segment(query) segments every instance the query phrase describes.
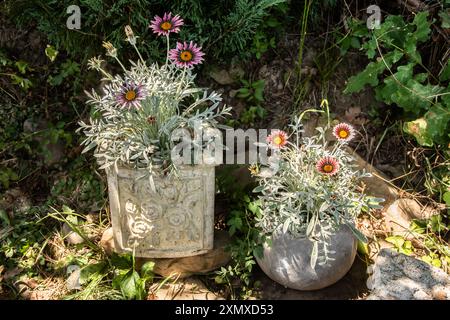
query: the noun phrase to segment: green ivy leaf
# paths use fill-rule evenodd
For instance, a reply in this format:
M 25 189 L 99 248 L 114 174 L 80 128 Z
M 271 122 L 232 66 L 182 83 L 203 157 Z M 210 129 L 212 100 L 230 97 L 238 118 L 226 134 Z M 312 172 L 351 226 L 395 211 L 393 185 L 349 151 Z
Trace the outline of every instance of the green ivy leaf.
M 368 64 L 366 68 L 360 73 L 355 76 L 350 77 L 347 85 L 344 91 L 345 94 L 349 94 L 361 91 L 365 85 L 376 86 L 379 84 L 378 76 L 384 72 L 387 68 L 391 66 L 402 58 L 403 54 L 401 51 L 395 50 L 384 56 L 384 60 L 380 58 L 376 62 L 372 62 Z
M 440 104 L 435 104 L 424 116 L 424 118 L 427 123 L 427 132 L 428 136 L 432 139 L 437 142 L 445 142 L 446 138 L 445 136 L 448 131 L 449 126 L 450 122 L 450 108 L 445 108 Z
M 445 29 L 450 28 L 450 15 L 448 11 L 441 11 L 440 13 L 439 11 L 439 16 L 441 19 L 441 27 Z
M 449 208 L 450 206 L 450 191 L 446 191 L 448 192 L 445 192 L 443 196 L 443 200 Z
M 429 13 L 428 11 L 424 11 L 417 13 L 414 19 L 412 24 L 416 26 L 416 29 L 414 33 L 414 37 L 416 38 L 418 42 L 424 42 L 428 40 L 431 31 L 430 27 L 432 23 L 427 20 Z
M 405 243 L 405 239 L 403 237 L 399 236 L 392 236 L 388 237 L 384 240 L 394 245 L 396 249 L 397 249 L 401 248 L 404 244 Z

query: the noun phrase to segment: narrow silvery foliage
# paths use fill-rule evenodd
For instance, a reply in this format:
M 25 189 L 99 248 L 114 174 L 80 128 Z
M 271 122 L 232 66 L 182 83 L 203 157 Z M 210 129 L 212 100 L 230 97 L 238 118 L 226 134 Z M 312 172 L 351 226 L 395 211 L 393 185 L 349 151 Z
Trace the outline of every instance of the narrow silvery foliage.
M 333 259 L 333 252 L 328 250 L 328 239 L 343 225 L 348 225 L 360 241 L 366 241 L 365 237 L 354 227 L 355 219 L 358 214 L 371 208 L 379 208 L 378 203 L 383 200 L 367 196 L 358 190 L 358 179 L 365 177 L 370 177 L 369 173 L 357 171 L 352 163 L 353 159 L 345 150 L 346 141 L 342 139 L 333 143 L 326 140 L 326 129 L 317 127 L 318 134 L 312 137 L 302 137 L 302 127 L 299 119 L 291 126 L 292 133 L 284 147 L 276 148 L 269 146 L 272 150 L 272 157 L 278 160 L 277 170 L 268 170 L 260 167 L 257 174 L 259 185 L 254 191 L 260 192 L 260 201 L 261 211 L 257 221 L 257 227 L 261 229 L 265 236 L 269 237 L 277 232 L 289 232 L 293 237 L 307 238 L 314 243 L 311 255 L 311 266 L 315 268 L 316 262 L 322 265 Z M 276 137 L 271 137 L 270 141 L 277 141 Z M 328 164 L 327 159 L 331 159 Z
M 175 64 L 167 63 L 161 66 L 155 63 L 148 66 L 144 61 L 134 62 L 130 61 L 132 67 L 128 70 L 124 69 L 124 74 L 112 76 L 100 67 L 102 62 L 98 57 L 90 60 L 90 67 L 99 71 L 105 76 L 103 80 L 107 82 L 103 89 L 103 93 L 99 94 L 94 90 L 88 94 L 89 98 L 88 103 L 93 106 L 93 112 L 89 123 L 80 122 L 80 126 L 87 138 L 81 143 L 85 146 L 83 153 L 94 148 L 96 157 L 101 169 L 113 168 L 117 169 L 122 166 L 138 169 L 146 169 L 150 175 L 169 171 L 174 172 L 175 167 L 171 161 L 171 151 L 178 141 L 171 141 L 172 132 L 177 129 L 185 129 L 193 135 L 195 127 L 200 123 L 202 127 L 215 128 L 221 127 L 217 120 L 229 114 L 230 108 L 221 105 L 221 96 L 217 93 L 196 87 L 194 83 L 195 75 L 190 68 L 178 68 Z M 105 46 L 111 53 L 111 44 Z M 111 55 L 122 65 L 115 55 Z M 129 31 L 129 37 L 135 36 Z

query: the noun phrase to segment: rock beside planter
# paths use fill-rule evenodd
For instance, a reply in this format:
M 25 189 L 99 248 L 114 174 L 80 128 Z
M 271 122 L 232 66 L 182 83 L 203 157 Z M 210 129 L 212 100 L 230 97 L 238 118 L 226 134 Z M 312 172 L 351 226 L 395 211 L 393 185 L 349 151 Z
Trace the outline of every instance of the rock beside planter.
M 229 244 L 230 240 L 228 233 L 224 231 L 215 231 L 214 238 L 214 248 L 206 253 L 205 254 L 188 257 L 174 258 L 136 258 L 136 263 L 138 268 L 147 261 L 155 261 L 154 272 L 164 277 L 167 277 L 171 275 L 183 278 L 188 277 L 194 274 L 198 274 L 207 273 L 217 269 L 227 264 L 231 258 L 229 253 L 225 251 L 225 247 Z M 114 241 L 112 229 L 108 228 L 103 234 L 100 244 L 108 255 L 115 251 L 114 245 Z
M 333 260 L 322 266 L 317 263 L 314 269 L 311 268 L 310 261 L 313 243 L 307 239 L 297 239 L 285 233 L 280 233 L 272 238 L 272 246 L 265 245 L 263 251 L 264 255 L 262 259 L 257 257 L 257 261 L 262 270 L 273 280 L 288 288 L 299 290 L 316 290 L 324 288 L 335 283 L 339 280 L 350 270 L 355 258 L 357 247 L 357 242 L 349 228 L 343 225 L 330 239 L 328 249 L 336 252 L 332 256 Z
M 77 232 L 73 231 L 67 223 L 64 223 L 61 230 L 61 234 L 64 239 L 68 244 L 75 245 L 84 243 L 85 241 Z
M 413 199 L 403 198 L 405 199 L 399 199 L 390 205 L 386 211 L 385 216 L 385 224 L 387 231 L 395 235 L 400 235 L 406 237 L 410 237 L 409 226 L 413 219 L 429 219 L 434 215 L 439 214 L 439 211 L 433 209 L 428 207 L 422 207 L 418 202 Z
M 347 152 L 352 155 L 355 159 L 355 163 L 359 171 L 364 169 L 368 172 L 372 174 L 372 177 L 364 178 L 363 177 L 362 181 L 365 185 L 366 190 L 364 191 L 369 195 L 374 196 L 386 200 L 380 204 L 386 208 L 390 205 L 396 200 L 400 197 L 399 190 L 393 185 L 388 182 L 389 178 L 366 161 L 350 148 L 348 146 Z
M 410 256 L 398 253 L 390 249 L 382 249 L 375 260 L 375 264 L 368 268 L 368 272 L 370 276 L 367 281 L 367 287 L 371 290 L 371 294 L 366 298 L 370 300 L 429 300 L 433 299 L 440 300 L 450 300 L 450 276 L 442 270 L 430 265 L 425 262 Z

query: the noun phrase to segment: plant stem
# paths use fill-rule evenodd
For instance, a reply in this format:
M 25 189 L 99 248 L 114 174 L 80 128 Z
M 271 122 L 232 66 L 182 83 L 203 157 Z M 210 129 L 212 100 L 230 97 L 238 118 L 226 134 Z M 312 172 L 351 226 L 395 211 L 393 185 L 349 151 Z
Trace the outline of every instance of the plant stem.
M 169 38 L 169 34 L 167 34 L 166 36 L 167 48 L 166 61 L 165 65 L 166 63 L 166 67 L 168 64 L 169 57 L 170 45 Z
M 119 64 L 125 72 L 126 74 L 128 71 L 117 57 L 114 57 Z
M 137 53 L 139 57 L 139 58 L 144 65 L 146 65 L 145 61 L 141 55 L 139 50 L 138 49 L 134 43 L 133 46 Z

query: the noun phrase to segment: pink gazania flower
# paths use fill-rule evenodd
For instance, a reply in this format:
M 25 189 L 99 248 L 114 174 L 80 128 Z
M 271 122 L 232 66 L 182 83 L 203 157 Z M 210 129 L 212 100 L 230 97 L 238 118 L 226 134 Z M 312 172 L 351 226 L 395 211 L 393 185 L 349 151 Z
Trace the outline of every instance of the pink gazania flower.
M 320 173 L 331 176 L 335 175 L 338 172 L 339 168 L 339 162 L 333 157 L 328 156 L 323 158 L 321 158 L 318 162 L 317 161 L 316 168 Z
M 183 19 L 178 16 L 179 15 L 172 16 L 172 13 L 168 12 L 170 13 L 165 13 L 163 17 L 162 18 L 156 15 L 152 21 L 149 27 L 154 30 L 152 31 L 160 36 L 163 35 L 168 35 L 171 33 L 178 33 L 180 30 L 180 28 L 184 23 Z
M 121 87 L 120 91 L 116 96 L 116 102 L 124 108 L 136 107 L 140 107 L 140 101 L 146 97 L 146 93 L 143 85 L 132 83 L 126 83 Z
M 199 47 L 191 41 L 190 43 L 185 42 L 183 43 L 177 42 L 176 48 L 169 50 L 169 57 L 173 63 L 175 63 L 178 67 L 182 67 L 189 68 L 197 64 L 200 64 L 203 60 L 204 53 L 201 51 L 201 47 Z
M 353 139 L 355 135 L 355 129 L 350 124 L 344 123 L 338 123 L 333 129 L 333 135 L 340 141 L 349 141 Z
M 266 141 L 270 146 L 274 148 L 278 148 L 278 149 L 283 147 L 287 144 L 288 136 L 287 138 L 287 133 L 281 130 L 274 130 L 266 139 Z

